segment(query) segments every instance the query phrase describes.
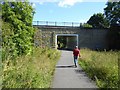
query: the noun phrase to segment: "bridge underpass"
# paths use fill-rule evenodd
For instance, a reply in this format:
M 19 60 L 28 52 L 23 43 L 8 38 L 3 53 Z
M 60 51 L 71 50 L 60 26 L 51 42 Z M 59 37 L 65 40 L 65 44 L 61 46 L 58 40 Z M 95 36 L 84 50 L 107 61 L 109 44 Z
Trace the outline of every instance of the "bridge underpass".
M 78 35 L 76 34 L 56 34 L 55 41 L 56 39 L 55 43 L 55 47 L 59 49 L 66 49 L 71 50 L 77 45 L 78 47 Z
M 71 26 L 61 26 L 61 25 L 59 26 L 57 22 L 53 23 L 56 25 L 49 25 L 49 21 L 48 23 L 47 21 L 45 25 L 42 24 L 42 26 L 39 21 L 38 21 L 36 25 L 32 25 L 37 28 L 38 28 L 37 36 L 36 34 L 37 39 L 35 39 L 35 45 L 37 44 L 38 46 L 43 47 L 48 46 L 46 47 L 58 48 L 58 44 L 60 44 L 57 42 L 60 42 L 64 44 L 63 47 L 65 49 L 73 49 L 76 45 L 80 48 L 82 48 L 97 49 L 95 48 L 103 50 L 108 48 L 107 37 L 108 31 L 110 30 L 104 29 L 96 29 L 86 28 L 82 28 L 79 26 L 74 26 L 76 25 L 75 23 L 71 23 Z M 63 23 L 63 25 L 70 24 L 68 23 Z M 63 42 L 64 41 L 66 42 L 63 43 Z M 63 40 L 62 42 L 62 40 L 63 38 Z M 60 39 L 61 38 L 61 41 Z

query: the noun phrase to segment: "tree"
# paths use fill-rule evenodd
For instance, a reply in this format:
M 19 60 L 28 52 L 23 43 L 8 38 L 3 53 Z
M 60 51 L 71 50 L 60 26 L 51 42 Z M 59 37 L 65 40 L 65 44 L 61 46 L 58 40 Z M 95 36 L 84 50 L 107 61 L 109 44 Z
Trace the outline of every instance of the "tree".
M 109 29 L 108 34 L 107 32 L 107 37 L 108 45 L 109 49 L 115 49 L 120 50 L 120 26 L 116 25 L 117 26 L 111 26 Z
M 109 24 L 107 20 L 102 13 L 98 13 L 96 14 L 95 14 L 92 16 L 90 18 L 87 22 L 88 24 L 92 25 L 93 28 L 106 28 L 110 25 Z
M 107 6 L 108 7 L 104 8 L 105 15 L 108 20 L 109 20 L 110 24 L 110 26 L 108 34 L 108 45 L 110 49 L 119 49 L 120 51 L 120 1 L 118 2 L 107 2 Z
M 33 11 L 34 11 L 32 7 L 29 2 L 12 2 L 6 1 L 8 2 L 3 2 L 0 4 L 2 8 L 2 19 L 3 21 L 8 23 L 12 25 L 14 29 L 13 30 L 14 36 L 12 38 L 13 43 L 15 43 L 15 48 L 17 52 L 18 50 L 18 53 L 16 54 L 20 55 L 25 54 L 29 54 L 32 50 L 33 42 L 34 30 L 32 26 L 33 15 Z M 3 43 L 5 42 L 4 40 Z
M 104 9 L 105 14 L 107 19 L 108 19 L 111 25 L 120 24 L 120 1 L 118 2 L 107 2 L 107 7 L 105 8 Z

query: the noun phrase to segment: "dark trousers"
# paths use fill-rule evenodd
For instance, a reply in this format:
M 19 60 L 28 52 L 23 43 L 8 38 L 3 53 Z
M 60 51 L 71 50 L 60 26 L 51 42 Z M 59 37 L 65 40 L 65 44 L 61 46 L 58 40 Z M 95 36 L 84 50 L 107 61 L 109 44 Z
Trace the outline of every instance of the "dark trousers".
M 77 66 L 78 58 L 78 56 L 74 56 L 74 62 L 75 66 Z

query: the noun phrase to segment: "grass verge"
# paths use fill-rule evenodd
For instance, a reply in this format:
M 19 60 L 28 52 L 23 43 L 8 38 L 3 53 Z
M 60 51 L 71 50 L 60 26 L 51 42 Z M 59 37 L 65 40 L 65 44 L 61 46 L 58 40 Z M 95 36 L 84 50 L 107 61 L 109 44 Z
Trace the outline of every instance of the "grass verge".
M 5 88 L 50 88 L 50 87 L 54 72 L 56 63 L 60 56 L 60 52 L 59 52 L 56 50 L 51 49 L 47 48 L 42 49 L 40 48 L 35 48 L 33 51 L 32 55 L 23 56 L 19 57 L 18 58 L 14 60 L 10 60 L 9 58 L 6 60 L 2 62 L 3 70 L 3 74 L 2 76 L 3 80 L 2 87 Z
M 107 51 L 109 52 L 104 51 L 98 52 L 100 51 L 92 51 L 88 49 L 81 49 L 81 54 L 82 58 L 80 58 L 79 63 L 80 65 L 86 72 L 91 79 L 95 80 L 99 88 L 118 88 L 118 80 L 119 82 L 118 75 L 118 54 L 120 54 L 120 51 L 116 52 L 118 51 Z

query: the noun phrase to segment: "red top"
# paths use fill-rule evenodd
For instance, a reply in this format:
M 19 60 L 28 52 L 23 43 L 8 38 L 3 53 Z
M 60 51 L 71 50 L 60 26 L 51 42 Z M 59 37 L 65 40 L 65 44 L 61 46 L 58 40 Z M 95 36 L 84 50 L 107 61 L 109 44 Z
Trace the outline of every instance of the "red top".
M 74 49 L 73 52 L 74 57 L 75 56 L 79 56 L 80 54 L 80 50 L 78 49 Z

